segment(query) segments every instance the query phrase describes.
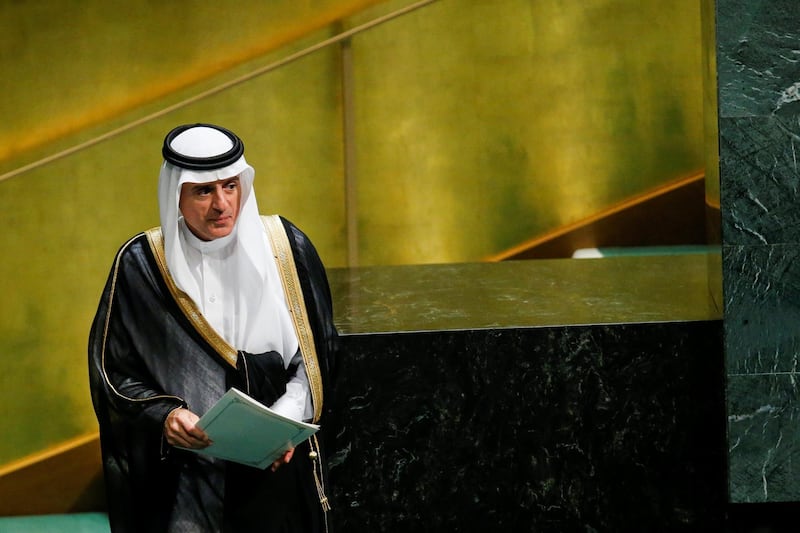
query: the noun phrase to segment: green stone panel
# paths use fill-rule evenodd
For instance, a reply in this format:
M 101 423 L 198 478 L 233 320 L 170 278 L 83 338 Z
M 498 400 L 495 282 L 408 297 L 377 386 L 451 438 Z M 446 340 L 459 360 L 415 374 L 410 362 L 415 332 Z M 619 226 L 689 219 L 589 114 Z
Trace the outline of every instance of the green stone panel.
M 800 453 L 796 444 L 800 438 L 800 428 L 797 423 L 800 412 L 797 400 L 797 379 L 795 373 L 771 373 L 767 374 L 731 374 L 727 380 L 730 501 L 740 503 L 775 502 L 797 501 L 800 496 Z
M 731 501 L 735 503 L 800 501 L 797 465 L 799 452 L 797 375 L 800 272 L 797 267 L 800 250 L 798 175 L 796 149 L 800 112 L 797 76 L 797 44 L 800 37 L 800 13 L 793 2 L 782 0 L 752 1 L 716 0 L 716 29 L 719 100 L 719 133 L 725 315 L 724 323 L 729 427 L 729 476 Z

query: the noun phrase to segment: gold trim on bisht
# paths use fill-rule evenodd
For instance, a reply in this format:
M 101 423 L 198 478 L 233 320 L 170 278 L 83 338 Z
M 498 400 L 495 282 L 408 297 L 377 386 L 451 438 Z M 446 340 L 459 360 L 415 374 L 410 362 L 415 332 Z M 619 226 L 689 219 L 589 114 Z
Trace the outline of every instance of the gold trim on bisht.
M 312 331 L 309 322 L 301 287 L 289 241 L 282 223 L 278 215 L 261 217 L 268 234 L 282 281 L 289 309 L 294 325 L 310 385 L 314 413 L 312 422 L 316 423 L 321 418 L 323 398 L 322 380 Z
M 313 422 L 317 422 L 321 415 L 323 399 L 321 375 L 312 332 L 291 248 L 285 229 L 278 215 L 261 216 L 270 240 L 297 336 L 310 385 L 314 410 Z M 312 463 L 313 475 L 323 513 L 325 531 L 328 531 L 328 512 L 332 509 L 325 492 L 320 452 L 316 434 L 308 440 L 310 448 L 309 458 Z
M 184 292 L 178 288 L 169 272 L 166 260 L 162 231 L 160 227 L 148 229 L 145 233 L 163 278 L 171 293 L 181 310 L 208 344 L 223 357 L 225 361 L 235 368 L 237 363 L 238 351 L 220 336 L 204 317 L 193 300 Z
M 117 388 L 113 385 L 106 369 L 106 351 L 112 314 L 114 307 L 116 288 L 120 265 L 121 258 L 125 251 L 134 241 L 138 235 L 126 242 L 115 257 L 106 313 L 103 326 L 101 356 L 101 369 L 104 381 L 111 391 L 119 397 L 132 402 L 149 402 L 154 400 L 167 399 L 173 399 L 186 406 L 186 402 L 182 398 L 172 395 L 156 395 L 145 398 L 138 398 L 127 396 L 119 392 Z

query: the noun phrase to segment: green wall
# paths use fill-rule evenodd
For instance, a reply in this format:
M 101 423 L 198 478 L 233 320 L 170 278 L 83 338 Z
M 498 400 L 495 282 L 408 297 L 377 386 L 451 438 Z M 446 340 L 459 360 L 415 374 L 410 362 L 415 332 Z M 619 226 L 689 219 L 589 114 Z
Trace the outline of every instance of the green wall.
M 348 263 L 342 119 L 342 61 L 338 47 L 330 47 L 130 129 L 69 156 L 18 174 L 16 170 L 267 66 L 289 54 L 412 2 L 246 1 L 219 5 L 196 1 L 145 3 L 87 1 L 80 3 L 51 1 L 0 4 L 2 90 L 0 102 L 0 195 L 10 202 L 0 243 L 5 253 L 0 268 L 5 297 L 0 312 L 0 401 L 4 421 L 0 465 L 96 429 L 86 382 L 86 336 L 116 248 L 132 234 L 158 223 L 155 195 L 162 137 L 174 124 L 206 120 L 230 126 L 244 138 L 247 157 L 256 169 L 256 189 L 263 212 L 282 212 L 312 236 L 329 267 Z M 700 170 L 703 165 L 700 7 L 693 1 L 586 0 L 567 2 L 552 0 L 442 0 L 352 38 L 353 145 L 355 152 L 352 187 L 358 262 L 362 265 L 476 261 L 658 185 Z M 330 22 L 367 5 L 367 9 L 336 24 Z

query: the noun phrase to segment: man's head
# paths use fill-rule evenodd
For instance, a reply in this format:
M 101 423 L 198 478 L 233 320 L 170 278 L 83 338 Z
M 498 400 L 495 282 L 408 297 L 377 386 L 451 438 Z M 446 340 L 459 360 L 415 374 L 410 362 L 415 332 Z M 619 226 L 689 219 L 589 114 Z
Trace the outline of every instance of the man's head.
M 297 351 L 297 343 L 277 268 L 253 188 L 255 170 L 245 161 L 242 141 L 227 129 L 208 124 L 190 124 L 175 128 L 166 135 L 162 150 L 164 161 L 160 168 L 158 192 L 164 259 L 170 276 L 178 289 L 188 296 L 202 315 L 215 300 L 226 310 L 221 314 L 211 313 L 204 318 L 233 347 L 254 353 L 277 351 L 290 357 Z M 207 300 L 205 280 L 213 280 L 221 299 Z
M 197 183 L 187 182 L 182 184 L 179 199 L 179 209 L 189 230 L 201 240 L 208 241 L 227 236 L 233 231 L 239 213 L 241 193 L 240 178 L 235 176 L 230 178 L 207 183 Z
M 160 200 L 162 204 L 162 226 L 172 226 L 181 215 L 188 229 L 201 240 L 209 241 L 230 235 L 236 227 L 241 210 L 251 195 L 253 170 L 244 160 L 244 147 L 240 138 L 227 129 L 209 124 L 189 124 L 175 128 L 167 134 L 162 149 L 165 162 L 160 181 Z

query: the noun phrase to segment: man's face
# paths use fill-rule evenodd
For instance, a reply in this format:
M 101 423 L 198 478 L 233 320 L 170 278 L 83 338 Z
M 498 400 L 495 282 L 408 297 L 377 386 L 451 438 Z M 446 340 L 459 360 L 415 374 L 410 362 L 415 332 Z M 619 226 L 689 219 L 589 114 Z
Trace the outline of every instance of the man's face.
M 239 176 L 234 177 L 209 183 L 184 183 L 181 187 L 179 202 L 179 208 L 187 225 L 194 235 L 205 242 L 229 235 L 233 229 L 239 213 L 241 192 Z

